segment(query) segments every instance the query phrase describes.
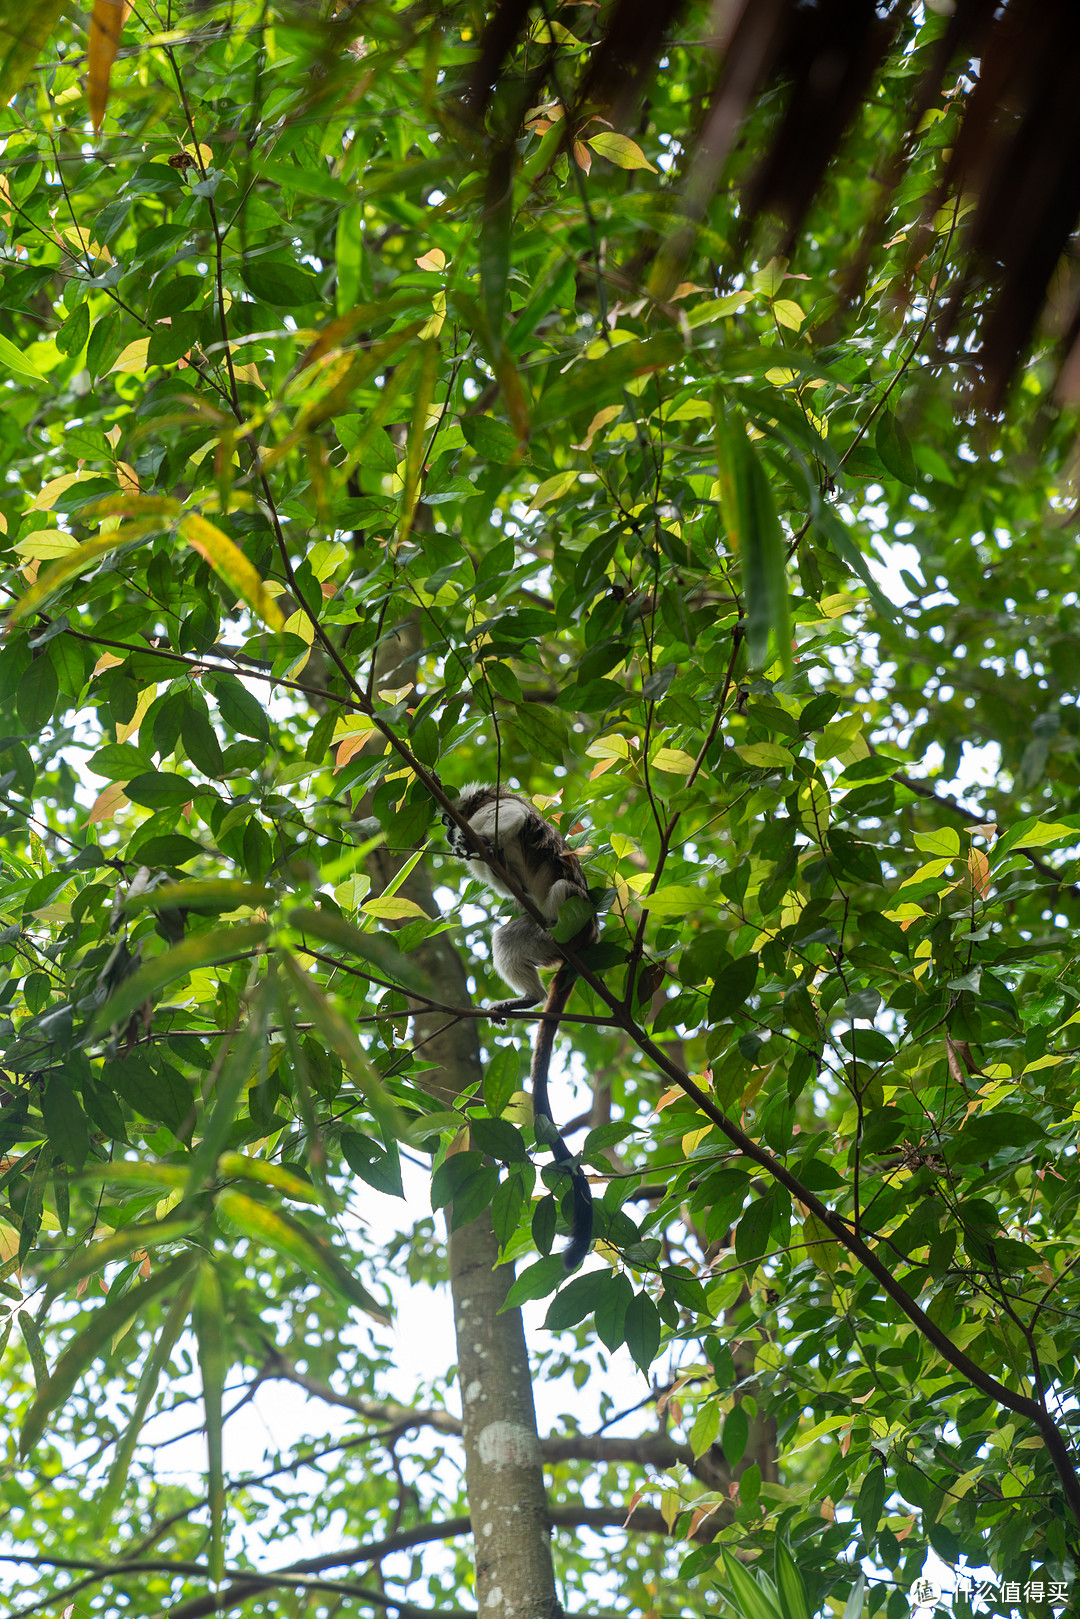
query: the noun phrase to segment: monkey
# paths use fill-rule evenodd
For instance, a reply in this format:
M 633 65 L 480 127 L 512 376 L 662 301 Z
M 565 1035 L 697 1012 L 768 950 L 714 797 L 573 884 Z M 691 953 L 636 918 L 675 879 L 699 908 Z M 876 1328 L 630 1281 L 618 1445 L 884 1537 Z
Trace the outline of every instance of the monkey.
M 487 1008 L 493 1021 L 501 1022 L 507 1012 L 524 1011 L 544 1001 L 545 1017 L 537 1024 L 530 1073 L 537 1140 L 550 1149 L 557 1164 L 569 1166 L 572 1196 L 572 1236 L 562 1256 L 566 1272 L 576 1269 L 585 1257 L 592 1241 L 593 1218 L 592 1197 L 588 1181 L 554 1123 L 548 1097 L 548 1077 L 558 1017 L 567 1004 L 576 975 L 549 931 L 526 913 L 496 927 L 491 941 L 495 970 L 518 995 Z M 579 858 L 527 799 L 502 788 L 472 784 L 462 789 L 456 807 L 493 857 L 514 879 L 548 923 L 556 922 L 560 907 L 570 898 L 590 899 Z M 465 860 L 472 874 L 499 895 L 515 898 L 505 881 L 478 854 L 449 816 L 443 815 L 450 852 Z M 599 933 L 594 916 L 571 942 L 576 949 L 592 943 Z M 546 991 L 537 968 L 555 966 L 557 970 Z

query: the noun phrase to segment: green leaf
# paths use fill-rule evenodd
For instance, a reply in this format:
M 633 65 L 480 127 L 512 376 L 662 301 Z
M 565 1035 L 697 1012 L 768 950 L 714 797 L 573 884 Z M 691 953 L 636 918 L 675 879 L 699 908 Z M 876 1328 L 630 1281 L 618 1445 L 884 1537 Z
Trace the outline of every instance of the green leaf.
M 906 433 L 894 414 L 888 411 L 881 411 L 875 429 L 875 448 L 889 473 L 904 484 L 914 487 L 919 481 Z
M 725 1458 L 731 1468 L 735 1469 L 745 1453 L 749 1435 L 749 1420 L 745 1409 L 741 1402 L 737 1402 L 726 1416 L 723 1427 L 722 1446 Z
M 252 258 L 245 262 L 241 269 L 241 278 L 254 297 L 262 302 L 289 308 L 315 302 L 319 297 L 319 285 L 311 274 L 298 268 L 290 259 Z
M 50 1076 L 41 1099 L 42 1113 L 49 1140 L 57 1157 L 74 1170 L 81 1169 L 89 1150 L 89 1132 L 86 1117 L 67 1077 L 61 1071 L 54 1071 Z
M 747 642 L 751 668 L 764 669 L 769 661 L 769 641 L 771 635 L 785 674 L 791 674 L 792 658 L 784 539 L 764 467 L 746 432 L 743 417 L 718 402 L 716 416 L 721 512 L 730 539 L 739 552 L 747 609 Z
M 511 1046 L 503 1046 L 493 1050 L 484 1069 L 483 1093 L 486 1106 L 493 1117 L 498 1118 L 503 1112 L 513 1095 L 519 1088 L 521 1065 L 517 1050 Z
M 174 772 L 149 771 L 135 776 L 126 785 L 125 792 L 130 801 L 151 809 L 178 807 L 188 803 L 196 790 L 196 784 L 189 779 Z
M 604 1291 L 604 1283 L 608 1279 L 603 1272 L 590 1272 L 585 1275 L 576 1277 L 561 1288 L 547 1311 L 544 1323 L 545 1328 L 552 1331 L 564 1330 L 576 1325 L 592 1312 Z
M 658 169 L 647 159 L 637 144 L 626 136 L 614 131 L 603 131 L 588 138 L 588 144 L 601 155 L 624 170 L 645 169 L 653 173 L 659 173 Z
M 214 696 L 223 719 L 234 731 L 264 743 L 270 742 L 270 729 L 266 712 L 255 696 L 236 677 L 226 674 L 215 674 L 205 678 L 204 683 Z
M 52 721 L 59 693 L 58 675 L 47 646 L 31 663 L 19 682 L 16 697 L 16 705 L 20 722 L 30 732 L 40 732 Z
M 519 1308 L 524 1303 L 547 1296 L 565 1279 L 565 1269 L 560 1255 L 554 1254 L 540 1259 L 519 1274 L 510 1287 L 501 1312 Z
M 773 1216 L 773 1203 L 771 1195 L 766 1193 L 754 1196 L 736 1228 L 735 1245 L 736 1256 L 741 1264 L 754 1265 L 767 1251 Z
M 643 1373 L 647 1373 L 659 1350 L 661 1331 L 661 1320 L 655 1304 L 648 1294 L 643 1291 L 638 1293 L 628 1302 L 624 1325 L 625 1341 L 635 1363 Z
M 345 1131 L 340 1138 L 342 1153 L 350 1168 L 366 1183 L 384 1194 L 401 1198 L 405 1196 L 402 1179 L 399 1154 L 396 1142 L 387 1147 L 361 1132 Z
M 104 779 L 125 782 L 140 774 L 152 772 L 152 761 L 150 755 L 131 743 L 111 743 L 100 749 L 86 761 L 88 769 L 94 774 Z
M 86 345 L 89 335 L 90 325 L 89 306 L 84 300 L 68 317 L 55 335 L 54 340 L 59 351 L 67 356 L 78 355 Z

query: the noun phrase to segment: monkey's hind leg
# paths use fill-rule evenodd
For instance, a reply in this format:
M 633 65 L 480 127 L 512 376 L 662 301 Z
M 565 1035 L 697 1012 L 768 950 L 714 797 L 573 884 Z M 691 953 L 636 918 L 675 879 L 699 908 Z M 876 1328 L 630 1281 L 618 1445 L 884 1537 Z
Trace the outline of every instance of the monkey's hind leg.
M 518 992 L 518 997 L 496 1003 L 487 1009 L 496 1021 L 506 1012 L 526 1010 L 546 1000 L 546 990 L 537 970 L 537 966 L 549 966 L 560 962 L 562 958 L 550 935 L 529 916 L 521 916 L 498 927 L 493 934 L 492 945 L 494 965 L 501 978 Z

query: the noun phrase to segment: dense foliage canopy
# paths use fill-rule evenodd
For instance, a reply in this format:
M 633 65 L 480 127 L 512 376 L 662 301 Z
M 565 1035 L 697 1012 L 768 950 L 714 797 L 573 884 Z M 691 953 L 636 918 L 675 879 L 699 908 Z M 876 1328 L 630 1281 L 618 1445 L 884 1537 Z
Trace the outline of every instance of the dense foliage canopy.
M 672 1614 L 856 1612 L 903 1614 L 928 1556 L 1015 1583 L 1034 1613 L 1075 1578 L 1080 1496 L 1075 1454 L 1080 996 L 1072 851 L 1080 841 L 1080 605 L 1075 587 L 1075 424 L 1055 408 L 1039 350 L 995 421 L 971 413 L 963 346 L 930 343 L 970 203 L 952 196 L 914 270 L 908 240 L 941 177 L 970 80 L 962 73 L 922 119 L 856 308 L 838 295 L 855 239 L 876 206 L 875 155 L 906 129 L 911 86 L 945 19 L 916 13 L 889 57 L 790 262 L 762 239 L 742 271 L 735 183 L 781 116 L 783 88 L 761 96 L 669 295 L 648 274 L 677 229 L 683 161 L 712 72 L 703 14 L 684 19 L 632 128 L 570 108 L 600 23 L 589 4 L 539 11 L 479 129 L 464 97 L 483 9 L 374 3 L 325 19 L 236 2 L 131 12 L 91 136 L 80 19 L 21 40 L 26 82 L 0 116 L 0 561 L 7 630 L 0 651 L 0 1281 L 8 1442 L 2 1493 L 14 1609 L 87 1612 L 455 1612 L 476 1604 L 453 1384 L 441 1363 L 411 1409 L 393 1400 L 388 1304 L 446 1275 L 441 1225 L 488 1227 L 518 1271 L 509 1305 L 554 1297 L 530 1347 L 572 1413 L 542 1441 L 566 1607 Z M 466 1003 L 500 993 L 488 966 L 491 906 L 448 854 L 438 820 L 466 781 L 498 781 L 530 794 L 582 854 L 602 920 L 561 1033 L 594 1094 L 572 1137 L 595 1188 L 597 1254 L 568 1280 L 558 1254 L 564 1180 L 536 1150 L 523 1083 L 531 1018 L 496 1029 Z M 320 1393 L 307 1441 L 250 1468 L 230 1446 L 229 1410 L 274 1378 Z M 402 1192 L 402 1159 L 433 1165 L 430 1218 L 380 1247 L 365 1222 Z M 173 1469 L 167 1435 L 206 1429 L 206 1483 Z M 620 1430 L 609 1382 L 634 1362 L 646 1402 Z M 318 1545 L 315 1561 L 281 1575 L 263 1532 Z

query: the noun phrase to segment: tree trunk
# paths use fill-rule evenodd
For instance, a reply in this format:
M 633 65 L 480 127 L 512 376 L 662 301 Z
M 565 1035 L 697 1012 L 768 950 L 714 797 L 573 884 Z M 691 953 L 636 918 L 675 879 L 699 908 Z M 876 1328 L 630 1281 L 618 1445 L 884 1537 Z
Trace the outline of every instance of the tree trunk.
M 450 1234 L 449 1263 L 457 1343 L 468 1500 L 474 1538 L 477 1606 L 484 1619 L 561 1619 L 562 1609 L 556 1595 L 542 1460 L 521 1311 L 500 1312 L 515 1274 L 512 1264 L 494 1269 L 499 1250 L 488 1210 L 479 1218 Z M 422 1084 L 448 1104 L 483 1077 L 476 1019 L 451 1020 L 447 1014 L 431 1011 L 414 1016 L 414 1039 L 428 1060 L 440 1065 L 424 1074 Z M 421 943 L 414 955 L 451 1005 L 470 1004 L 464 965 L 444 934 Z M 437 909 L 427 874 L 417 867 L 400 891 L 433 917 Z M 368 860 L 372 876 L 386 882 L 402 858 L 377 849 Z

